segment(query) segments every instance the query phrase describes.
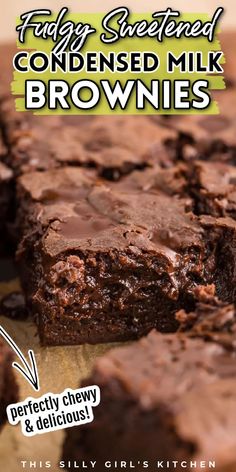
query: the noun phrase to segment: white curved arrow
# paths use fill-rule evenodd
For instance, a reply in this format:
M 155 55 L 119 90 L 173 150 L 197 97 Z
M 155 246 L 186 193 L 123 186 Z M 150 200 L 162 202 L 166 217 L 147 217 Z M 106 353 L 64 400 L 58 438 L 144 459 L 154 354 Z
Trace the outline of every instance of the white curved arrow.
M 18 370 L 25 378 L 31 385 L 35 391 L 40 391 L 39 379 L 36 361 L 34 353 L 32 350 L 29 350 L 28 353 L 30 359 L 31 365 L 28 363 L 19 347 L 18 347 L 14 341 L 10 336 L 4 329 L 1 325 L 0 328 L 0 333 L 16 354 L 20 359 L 25 368 L 25 369 L 20 365 L 16 362 L 13 362 L 12 366 Z

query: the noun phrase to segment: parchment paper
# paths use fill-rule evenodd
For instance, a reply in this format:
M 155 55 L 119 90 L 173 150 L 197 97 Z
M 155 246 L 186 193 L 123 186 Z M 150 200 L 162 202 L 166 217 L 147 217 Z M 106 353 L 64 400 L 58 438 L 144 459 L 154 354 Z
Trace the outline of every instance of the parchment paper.
M 90 371 L 95 359 L 115 344 L 109 345 L 57 347 L 44 348 L 40 346 L 35 325 L 32 321 L 17 321 L 8 319 L 0 315 L 0 323 L 13 338 L 26 356 L 28 349 L 33 349 L 35 354 L 38 368 L 41 388 L 38 394 L 34 391 L 20 373 L 15 370 L 17 381 L 20 387 L 20 400 L 24 400 L 29 396 L 37 397 L 42 395 L 47 392 L 58 393 L 62 392 L 65 388 L 77 388 L 82 378 L 86 377 Z M 21 432 L 20 426 L 14 427 L 7 424 L 0 434 L 0 472 L 16 472 L 24 470 L 43 470 L 49 470 L 44 467 L 40 467 L 39 461 L 42 461 L 42 466 L 45 461 L 51 461 L 53 472 L 61 471 L 57 465 L 61 452 L 61 445 L 63 441 L 64 433 L 63 431 L 48 433 L 30 438 L 24 437 Z M 19 288 L 18 280 L 16 279 L 8 283 L 0 283 L 0 297 L 7 293 Z M 23 469 L 22 461 L 37 461 L 37 468 L 32 469 L 29 464 Z

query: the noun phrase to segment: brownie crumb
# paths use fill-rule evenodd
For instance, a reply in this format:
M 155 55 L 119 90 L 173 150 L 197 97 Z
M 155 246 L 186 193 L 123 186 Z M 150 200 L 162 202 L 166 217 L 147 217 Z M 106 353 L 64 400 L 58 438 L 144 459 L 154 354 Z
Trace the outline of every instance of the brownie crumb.
M 224 303 L 215 296 L 209 294 L 208 298 L 203 296 L 197 304 L 195 310 L 192 312 L 188 313 L 184 310 L 179 310 L 176 314 L 176 319 L 179 323 L 179 332 L 183 332 L 188 336 L 194 338 L 198 337 L 208 341 L 216 342 L 221 345 L 226 349 L 233 351 L 235 351 L 236 345 L 236 310 L 234 304 Z
M 28 312 L 25 303 L 25 299 L 22 293 L 17 291 L 16 291 L 4 296 L 1 300 L 0 305 L 0 309 L 1 315 L 3 315 L 11 319 L 21 320 L 25 320 L 28 316 Z

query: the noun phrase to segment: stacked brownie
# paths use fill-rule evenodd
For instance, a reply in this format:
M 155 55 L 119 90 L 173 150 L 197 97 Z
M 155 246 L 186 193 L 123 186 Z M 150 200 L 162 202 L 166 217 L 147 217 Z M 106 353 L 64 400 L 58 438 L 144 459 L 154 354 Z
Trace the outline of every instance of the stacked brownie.
M 12 365 L 13 357 L 12 353 L 8 347 L 0 341 L 0 430 L 6 419 L 6 407 L 10 404 L 16 402 L 18 398 L 18 389 L 14 378 Z

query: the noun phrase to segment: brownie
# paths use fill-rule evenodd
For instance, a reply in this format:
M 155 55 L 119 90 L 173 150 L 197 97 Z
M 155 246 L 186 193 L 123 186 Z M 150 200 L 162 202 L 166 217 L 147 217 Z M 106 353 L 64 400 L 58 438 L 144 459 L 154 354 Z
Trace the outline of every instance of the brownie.
M 16 46 L 13 42 L 9 44 L 1 44 L 0 47 L 0 64 L 1 68 L 0 85 L 0 103 L 3 99 L 11 97 L 11 83 L 13 80 L 13 57 L 17 50 L 16 51 Z
M 0 46 L 0 65 L 3 72 L 0 81 L 0 120 L 3 126 L 5 138 L 9 149 L 7 164 L 18 174 L 33 170 L 41 170 L 68 165 L 75 165 L 96 168 L 99 174 L 108 179 L 116 180 L 136 169 L 140 169 L 160 163 L 164 166 L 170 165 L 176 152 L 175 142 L 177 135 L 176 131 L 165 126 L 162 117 L 156 117 L 155 122 L 150 116 L 110 116 L 78 115 L 36 116 L 29 112 L 16 112 L 15 107 L 15 98 L 11 94 L 11 83 L 13 79 L 12 66 L 12 58 L 16 49 L 11 45 L 5 45 L 3 51 Z
M 131 461 L 137 471 L 143 470 L 143 461 L 148 461 L 150 470 L 156 470 L 158 460 L 162 462 L 163 470 L 168 470 L 168 460 L 174 470 L 173 461 L 178 461 L 175 465 L 175 470 L 182 471 L 181 462 L 185 461 L 185 470 L 191 471 L 190 461 L 196 461 L 196 470 L 201 470 L 200 461 L 206 461 L 206 470 L 209 461 L 215 461 L 217 471 L 225 471 L 227 467 L 232 466 L 231 471 L 235 470 L 236 458 L 235 416 L 236 402 L 236 373 L 235 352 L 225 350 L 223 346 L 215 342 L 207 343 L 200 339 L 192 339 L 180 334 L 162 335 L 153 331 L 147 338 L 127 347 L 113 349 L 98 360 L 90 377 L 82 385 L 98 385 L 101 390 L 101 404 L 94 411 L 94 421 L 90 424 L 68 429 L 63 452 L 63 461 L 71 464 L 71 470 L 77 470 L 72 466 L 79 461 L 97 461 L 96 466 L 100 472 L 105 470 L 104 463 L 109 460 L 113 464 L 109 470 L 117 470 L 114 462 Z
M 211 161 L 219 161 L 228 163 L 234 165 L 236 164 L 236 138 L 235 134 L 236 120 L 236 90 L 235 88 L 218 92 L 216 91 L 214 95 L 219 105 L 220 111 L 218 115 L 192 115 L 191 117 L 186 115 L 174 115 L 166 120 L 170 126 L 179 133 L 178 144 L 178 158 L 188 162 L 197 159 Z
M 224 65 L 224 75 L 226 86 L 226 90 L 212 91 L 213 98 L 218 102 L 219 111 L 219 115 L 192 115 L 191 117 L 186 115 L 178 115 L 168 116 L 166 120 L 169 126 L 179 132 L 179 146 L 178 157 L 189 162 L 194 159 L 199 159 L 224 162 L 235 165 L 236 163 L 236 138 L 235 134 L 236 120 L 236 55 L 235 48 L 232 47 L 236 38 L 236 31 L 229 33 L 225 33 L 221 35 L 221 43 L 226 62 Z
M 232 87 L 236 87 L 236 55 L 235 48 L 231 46 L 234 44 L 236 37 L 236 32 L 234 31 L 223 31 L 225 32 L 221 34 L 221 43 L 225 58 L 224 71 L 224 76 L 226 84 L 226 88 L 228 89 Z
M 205 232 L 205 238 L 209 240 L 211 248 L 210 250 L 213 258 L 212 264 L 214 265 L 214 272 L 213 281 L 216 287 L 216 294 L 221 300 L 229 303 L 236 302 L 236 275 L 235 271 L 236 263 L 236 221 L 229 217 L 222 217 L 216 218 L 209 215 L 201 215 L 200 220 Z
M 166 127 L 161 117 L 157 117 L 155 123 L 150 116 L 114 116 L 75 115 L 37 116 L 29 112 L 16 112 L 15 107 L 15 99 L 10 92 L 10 84 L 13 79 L 12 68 L 12 58 L 15 51 L 12 46 L 5 46 L 0 57 L 0 65 L 3 72 L 0 82 L 0 120 L 4 129 L 4 135 L 9 151 L 6 162 L 18 175 L 31 170 L 42 170 L 69 165 L 75 165 L 95 168 L 99 174 L 108 179 L 116 180 L 136 169 L 140 169 L 160 163 L 165 166 L 170 165 L 175 154 L 175 142 L 177 134 L 174 130 Z
M 7 141 L 10 150 L 8 162 L 17 173 L 22 173 L 31 170 L 40 170 L 67 165 L 75 165 L 96 168 L 99 174 L 108 179 L 115 180 L 135 169 L 141 169 L 160 162 L 167 166 L 173 154 L 172 143 L 176 135 L 174 131 L 154 122 L 145 116 L 90 116 L 35 116 L 29 113 L 17 113 L 12 108 L 12 100 L 5 100 L 0 107 L 0 111 Z
M 191 195 L 194 199 L 195 205 L 195 212 L 198 214 L 208 214 L 221 217 L 229 216 L 234 219 L 236 218 L 236 167 L 222 162 L 193 161 L 186 171 L 188 183 Z
M 149 192 L 161 192 L 171 196 L 177 196 L 185 199 L 187 205 L 190 209 L 195 205 L 195 201 L 189 191 L 190 173 L 186 164 L 180 161 L 176 164 L 172 163 L 170 167 L 163 168 L 161 165 L 145 169 L 145 171 L 134 171 L 128 176 L 123 177 L 120 183 L 115 183 L 115 188 L 122 191 L 125 189 L 127 190 Z
M 12 351 L 0 340 L 0 428 L 1 428 L 6 419 L 6 407 L 12 403 L 17 402 L 18 398 L 18 390 L 13 373 L 12 363 L 13 359 Z
M 177 332 L 186 332 L 191 338 L 199 337 L 204 339 L 207 341 L 214 341 L 221 345 L 226 349 L 233 351 L 236 349 L 236 312 L 235 305 L 226 303 L 215 296 L 215 288 L 213 284 L 212 286 L 197 288 L 198 294 L 197 294 L 198 301 L 193 312 L 187 312 L 183 309 L 176 313 L 176 318 L 180 324 Z
M 17 256 L 24 289 L 28 303 L 36 316 L 41 339 L 44 344 L 65 344 L 122 341 L 139 337 L 155 327 L 161 331 L 174 331 L 178 327 L 173 312 L 183 306 L 191 307 L 193 303 L 193 289 L 197 285 L 211 281 L 213 269 L 212 257 L 208 260 L 208 243 L 204 238 L 202 226 L 190 210 L 192 201 L 184 196 L 184 180 L 179 169 L 171 172 L 162 170 L 160 180 L 159 167 L 150 177 L 150 171 L 134 174 L 120 182 L 107 184 L 97 178 L 93 171 L 75 167 L 70 167 L 44 172 L 29 173 L 20 177 L 18 183 L 18 199 L 19 203 L 18 224 L 22 234 Z M 162 187 L 165 181 L 166 193 Z
M 11 209 L 12 189 L 12 179 L 13 175 L 12 170 L 8 168 L 4 162 L 7 152 L 6 148 L 3 142 L 3 139 L 1 129 L 0 130 L 0 231 L 1 243 L 6 234 L 6 219 L 7 219 Z

